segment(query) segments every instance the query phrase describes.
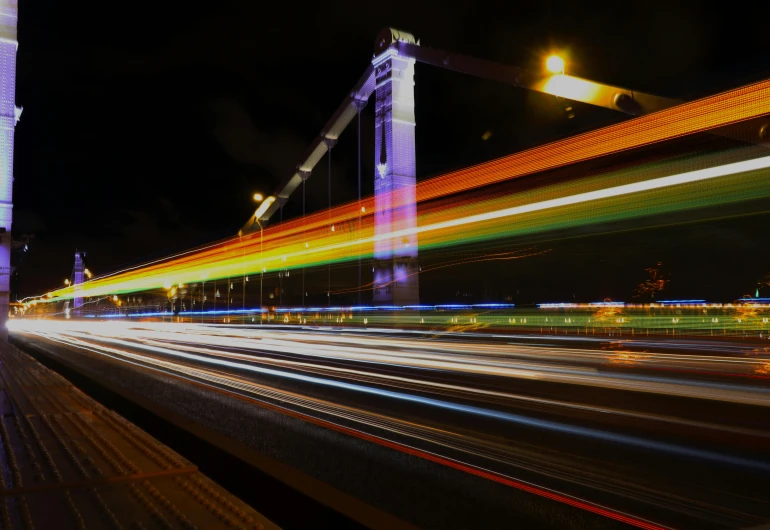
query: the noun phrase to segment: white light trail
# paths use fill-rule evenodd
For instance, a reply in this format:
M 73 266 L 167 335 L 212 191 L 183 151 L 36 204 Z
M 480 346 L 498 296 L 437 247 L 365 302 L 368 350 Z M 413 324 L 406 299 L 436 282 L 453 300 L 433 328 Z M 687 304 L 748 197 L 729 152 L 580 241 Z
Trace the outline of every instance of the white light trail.
M 391 231 L 354 241 L 349 241 L 317 247 L 316 252 L 324 252 L 343 249 L 362 244 L 379 242 L 401 237 L 405 237 L 448 228 L 467 227 L 467 225 L 551 209 L 629 195 L 637 193 L 704 181 L 746 172 L 770 168 L 770 156 L 768 156 L 679 174 L 618 186 L 502 209 L 420 226 Z M 302 253 L 290 253 L 289 257 L 300 257 Z

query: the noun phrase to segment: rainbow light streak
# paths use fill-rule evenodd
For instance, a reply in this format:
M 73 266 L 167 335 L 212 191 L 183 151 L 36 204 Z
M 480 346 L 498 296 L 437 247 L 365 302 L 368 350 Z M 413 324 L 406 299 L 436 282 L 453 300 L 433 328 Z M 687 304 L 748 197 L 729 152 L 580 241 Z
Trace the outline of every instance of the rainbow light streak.
M 770 166 L 770 155 L 698 170 L 596 189 L 600 185 L 629 179 L 623 171 L 600 179 L 553 185 L 531 192 L 518 193 L 467 203 L 450 202 L 446 204 L 428 205 L 419 214 L 417 227 L 402 228 L 394 221 L 395 229 L 385 234 L 374 234 L 372 218 L 368 217 L 359 232 L 354 222 L 339 225 L 335 233 L 323 228 L 301 235 L 284 235 L 277 231 L 264 241 L 264 251 L 260 253 L 259 234 L 235 239 L 169 260 L 85 283 L 77 295 L 90 297 L 160 288 L 167 284 L 191 283 L 255 273 L 262 270 L 272 271 L 355 260 L 360 256 L 372 256 L 377 240 L 398 239 L 419 235 L 421 248 L 426 249 L 454 245 L 460 242 L 481 241 L 607 221 L 624 219 L 770 196 L 767 171 Z M 55 301 L 73 298 L 74 286 L 54 291 L 46 301 Z M 587 191 L 565 195 L 583 186 Z M 633 179 L 642 177 L 634 172 Z
M 485 163 L 448 173 L 419 183 L 416 188 L 416 199 L 419 203 L 528 175 L 624 151 L 726 126 L 770 114 L 770 79 L 681 105 L 614 125 L 511 155 Z M 333 209 L 331 216 L 326 212 L 281 224 L 281 232 L 289 234 L 357 218 L 362 205 L 367 213 L 374 211 L 374 198 L 370 197 L 360 203 L 356 202 Z M 409 202 L 410 196 L 397 193 L 390 201 L 394 209 Z

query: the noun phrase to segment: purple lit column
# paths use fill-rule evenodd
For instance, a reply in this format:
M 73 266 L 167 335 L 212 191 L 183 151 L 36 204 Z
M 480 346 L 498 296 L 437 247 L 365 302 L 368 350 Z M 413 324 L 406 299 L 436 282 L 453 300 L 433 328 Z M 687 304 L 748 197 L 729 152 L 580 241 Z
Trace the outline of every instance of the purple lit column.
M 9 309 L 9 301 L 12 207 L 14 136 L 14 128 L 20 111 L 15 104 L 16 55 L 18 46 L 17 35 L 17 15 L 18 11 L 17 0 L 0 0 L 0 227 L 1 231 L 0 236 L 0 337 L 7 340 L 7 330 L 6 325 Z
M 414 91 L 414 59 L 403 57 L 391 45 L 399 40 L 415 43 L 414 36 L 387 28 L 380 35 L 376 43 L 377 56 L 373 59 L 376 82 L 375 132 L 375 231 L 373 300 L 376 305 L 410 305 L 419 303 L 418 254 L 417 234 L 413 231 L 417 227 L 415 192 L 416 177 Z
M 76 312 L 79 314 L 79 309 L 83 304 L 83 296 L 78 296 L 78 292 L 83 290 L 83 283 L 85 280 L 85 267 L 84 260 L 85 252 L 81 252 L 75 251 L 75 260 L 73 270 L 73 282 L 75 294 L 74 303 L 73 305 Z

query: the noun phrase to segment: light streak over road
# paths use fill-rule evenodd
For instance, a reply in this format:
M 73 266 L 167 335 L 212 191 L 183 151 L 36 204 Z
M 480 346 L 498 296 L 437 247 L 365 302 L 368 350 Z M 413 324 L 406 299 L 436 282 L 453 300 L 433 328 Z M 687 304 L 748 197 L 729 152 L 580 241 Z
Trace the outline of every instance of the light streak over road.
M 584 181 L 548 186 L 533 192 L 516 193 L 482 200 L 429 205 L 418 212 L 418 226 L 402 228 L 394 221 L 395 229 L 384 234 L 375 234 L 372 217 L 368 216 L 360 231 L 353 227 L 331 231 L 325 228 L 298 234 L 275 232 L 262 242 L 260 237 L 248 236 L 186 254 L 167 261 L 86 282 L 78 292 L 78 296 L 102 296 L 117 292 L 134 292 L 233 276 L 348 261 L 373 255 L 375 244 L 380 241 L 408 239 L 416 235 L 423 250 L 470 242 L 537 233 L 555 229 L 685 210 L 770 196 L 768 181 L 770 157 L 765 156 L 654 178 L 647 177 L 661 172 L 661 168 L 644 172 L 624 171 Z M 73 285 L 51 293 L 40 301 L 57 301 L 72 298 L 75 293 Z M 673 164 L 663 167 L 663 172 L 678 167 Z M 581 188 L 587 191 L 573 193 Z
M 483 339 L 448 333 L 433 337 L 395 332 L 324 333 L 314 330 L 136 322 L 96 322 L 15 320 L 12 324 L 13 332 L 38 337 L 96 358 L 104 357 L 185 378 L 250 397 L 258 401 L 376 440 L 379 444 L 432 456 L 472 473 L 482 470 L 492 476 L 552 492 L 563 499 L 576 499 L 596 513 L 606 510 L 614 518 L 629 517 L 629 522 L 648 529 L 657 526 L 612 507 L 617 495 L 637 506 L 639 515 L 661 512 L 664 525 L 682 516 L 742 525 L 760 522 L 768 506 L 744 500 L 739 514 L 720 502 L 718 483 L 709 494 L 696 487 L 687 474 L 656 492 L 644 485 L 661 479 L 656 473 L 687 462 L 703 468 L 770 477 L 770 461 L 766 452 L 741 449 L 744 442 L 767 446 L 770 431 L 728 415 L 692 414 L 688 410 L 749 410 L 761 417 L 770 405 L 770 389 L 749 376 L 768 359 L 721 354 L 713 351 L 700 355 L 698 342 L 680 343 L 675 353 L 664 352 L 656 341 L 627 342 L 628 348 L 644 348 L 644 352 L 593 350 L 590 341 L 569 345 L 529 345 L 505 334 Z M 681 508 L 669 487 L 690 496 L 696 508 Z M 590 455 L 597 443 L 606 453 L 595 461 Z M 632 464 L 639 456 L 648 463 L 640 469 Z M 675 406 L 659 408 L 661 398 Z M 698 370 L 718 375 L 698 376 Z
M 282 224 L 254 234 L 248 234 L 92 280 L 78 287 L 80 296 L 91 297 L 161 288 L 169 284 L 201 282 L 220 278 L 344 262 L 373 255 L 373 247 L 377 241 L 407 239 L 418 234 L 420 250 L 465 242 L 535 233 L 557 227 L 575 226 L 765 197 L 769 195 L 766 174 L 701 190 L 692 185 L 725 179 L 732 175 L 767 170 L 768 157 L 724 163 L 710 162 L 706 168 L 687 172 L 671 170 L 664 176 L 653 178 L 649 175 L 632 177 L 638 182 L 624 183 L 634 171 L 622 172 L 596 190 L 590 178 L 560 186 L 551 186 L 548 199 L 534 200 L 530 192 L 443 206 L 429 203 L 470 190 L 686 136 L 714 130 L 770 114 L 770 81 L 764 81 L 684 104 L 614 125 L 423 181 L 414 189 L 419 210 L 416 228 L 395 225 L 394 230 L 375 235 L 372 215 L 376 213 L 373 197 Z M 35 299 L 36 303 L 74 298 L 74 285 Z M 397 209 L 413 199 L 410 190 L 396 192 L 384 202 Z M 657 173 L 655 168 L 643 167 L 644 172 Z M 574 194 L 575 188 L 589 188 Z

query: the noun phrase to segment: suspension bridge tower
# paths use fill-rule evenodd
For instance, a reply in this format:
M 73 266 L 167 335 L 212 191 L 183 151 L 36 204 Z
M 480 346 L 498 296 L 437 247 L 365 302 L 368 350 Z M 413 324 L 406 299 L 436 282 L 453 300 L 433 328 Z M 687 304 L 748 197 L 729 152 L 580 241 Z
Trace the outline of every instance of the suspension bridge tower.
M 8 318 L 9 307 L 11 240 L 14 137 L 14 129 L 22 110 L 15 106 L 16 55 L 18 46 L 17 35 L 17 27 L 18 9 L 17 0 L 0 0 L 0 337 L 7 339 L 6 323 Z
M 387 28 L 380 33 L 375 43 L 375 55 L 373 62 L 375 77 L 375 207 L 375 237 L 393 233 L 393 237 L 377 237 L 374 250 L 374 269 L 373 302 L 378 305 L 415 305 L 419 303 L 418 253 L 416 203 L 415 107 L 414 90 L 414 75 L 415 59 L 400 55 L 393 43 L 402 42 L 417 44 L 414 37 L 410 34 Z
M 79 292 L 83 290 L 83 284 L 85 280 L 85 263 L 83 258 L 85 257 L 86 253 L 81 251 L 75 251 L 75 259 L 73 269 L 73 282 L 75 294 L 73 305 L 75 310 L 79 315 L 80 309 L 84 302 L 82 296 L 78 296 Z

